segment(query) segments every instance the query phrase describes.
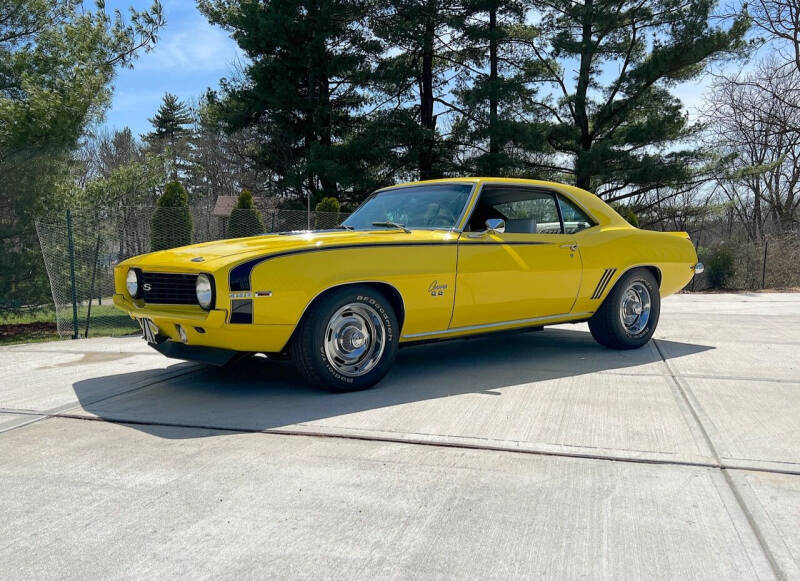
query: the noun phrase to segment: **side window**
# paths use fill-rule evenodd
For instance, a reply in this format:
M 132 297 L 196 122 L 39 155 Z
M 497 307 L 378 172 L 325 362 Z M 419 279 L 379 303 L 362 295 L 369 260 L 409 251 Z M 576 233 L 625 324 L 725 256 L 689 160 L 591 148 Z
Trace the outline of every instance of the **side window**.
M 564 222 L 564 231 L 569 235 L 594 226 L 594 222 L 579 208 L 569 200 L 559 194 L 558 198 L 561 211 Z
M 500 199 L 493 205 L 494 209 L 504 217 L 507 233 L 561 234 L 561 225 L 554 197 L 547 193 L 527 191 L 517 192 L 509 199 Z

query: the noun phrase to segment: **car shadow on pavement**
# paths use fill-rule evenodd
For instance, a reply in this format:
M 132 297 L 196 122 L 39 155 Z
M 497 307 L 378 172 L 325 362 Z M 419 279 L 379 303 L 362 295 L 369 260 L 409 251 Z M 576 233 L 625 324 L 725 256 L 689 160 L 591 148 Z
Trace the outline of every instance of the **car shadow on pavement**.
M 372 389 L 355 393 L 333 394 L 305 385 L 290 363 L 277 363 L 261 357 L 248 358 L 230 368 L 188 367 L 186 373 L 124 392 L 121 386 L 139 383 L 151 370 L 92 378 L 74 383 L 73 387 L 84 411 L 102 418 L 128 424 L 133 428 L 167 438 L 198 437 L 225 434 L 216 430 L 265 430 L 463 394 L 504 395 L 497 389 L 536 390 L 538 383 L 561 378 L 616 371 L 638 377 L 640 366 L 642 387 L 647 388 L 647 377 L 665 373 L 657 365 L 662 359 L 652 342 L 639 350 L 623 351 L 609 350 L 597 344 L 588 332 L 561 328 L 521 334 L 493 336 L 407 347 L 400 350 L 394 366 L 387 377 Z M 670 358 L 688 356 L 714 348 L 709 346 L 658 340 Z M 199 427 L 207 430 L 163 430 L 164 425 Z M 105 389 L 109 394 L 122 391 L 119 395 L 102 397 Z

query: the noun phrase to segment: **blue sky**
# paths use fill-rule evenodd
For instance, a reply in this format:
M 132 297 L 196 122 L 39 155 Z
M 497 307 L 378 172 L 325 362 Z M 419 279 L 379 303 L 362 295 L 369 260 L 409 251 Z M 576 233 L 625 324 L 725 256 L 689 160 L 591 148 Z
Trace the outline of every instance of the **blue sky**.
M 187 101 L 194 101 L 209 87 L 218 87 L 220 77 L 231 76 L 237 62 L 242 63 L 243 56 L 236 44 L 221 28 L 212 26 L 197 9 L 194 0 L 161 0 L 167 23 L 154 50 L 139 57 L 133 70 L 121 70 L 116 78 L 112 104 L 105 118 L 105 127 L 120 129 L 128 125 L 137 136 L 151 130 L 148 118 L 153 116 L 165 92 L 170 92 Z M 679 86 L 672 91 L 682 100 L 692 119 L 696 119 L 703 95 L 708 90 L 709 78 L 705 77 Z M 152 0 L 106 0 L 107 10 L 121 9 L 126 15 L 129 5 L 141 10 L 148 8 Z
M 150 131 L 151 127 L 147 119 L 153 116 L 165 92 L 170 92 L 185 100 L 196 100 L 207 87 L 217 87 L 221 77 L 231 76 L 235 63 L 243 57 L 235 42 L 221 28 L 212 26 L 198 10 L 193 0 L 161 0 L 167 24 L 161 33 L 159 42 L 151 53 L 140 55 L 133 70 L 121 70 L 115 80 L 113 100 L 105 119 L 105 126 L 120 129 L 128 125 L 136 135 Z M 141 10 L 150 6 L 152 0 L 106 0 L 106 7 L 109 12 L 119 8 L 127 17 L 127 8 L 131 6 Z

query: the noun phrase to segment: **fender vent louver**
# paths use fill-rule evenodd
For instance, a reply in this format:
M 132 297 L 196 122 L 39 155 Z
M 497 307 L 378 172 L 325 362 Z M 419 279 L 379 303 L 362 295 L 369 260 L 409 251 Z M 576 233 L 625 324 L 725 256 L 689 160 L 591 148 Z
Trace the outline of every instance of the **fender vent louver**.
M 609 269 L 606 269 L 600 279 L 591 298 L 592 299 L 599 299 L 603 294 L 609 282 L 615 273 L 617 269 L 613 268 Z

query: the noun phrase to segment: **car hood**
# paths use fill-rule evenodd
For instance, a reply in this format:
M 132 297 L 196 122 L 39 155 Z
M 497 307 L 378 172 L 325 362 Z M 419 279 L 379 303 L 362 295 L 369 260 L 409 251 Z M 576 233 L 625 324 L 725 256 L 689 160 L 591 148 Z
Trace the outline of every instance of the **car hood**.
M 414 230 L 409 233 L 397 230 L 381 230 L 366 231 L 306 231 L 265 235 L 201 243 L 142 255 L 126 260 L 123 265 L 160 270 L 176 269 L 199 272 L 216 270 L 254 258 L 295 250 L 314 247 L 320 248 L 383 243 L 411 243 L 456 241 L 459 233 L 440 230 Z

